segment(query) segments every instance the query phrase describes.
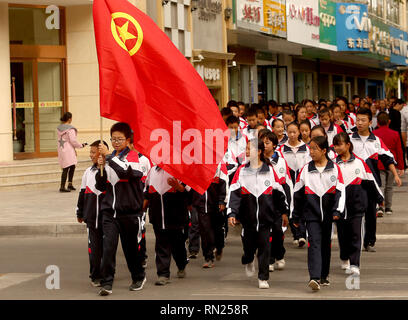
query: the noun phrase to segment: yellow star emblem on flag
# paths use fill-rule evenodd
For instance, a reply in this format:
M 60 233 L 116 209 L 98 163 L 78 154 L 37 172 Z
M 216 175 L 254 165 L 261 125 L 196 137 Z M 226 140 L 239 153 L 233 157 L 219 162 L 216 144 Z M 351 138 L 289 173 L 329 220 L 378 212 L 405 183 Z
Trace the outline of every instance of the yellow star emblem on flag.
M 111 31 L 114 38 L 121 48 L 122 47 L 125 51 L 127 51 L 131 57 L 139 50 L 142 44 L 143 40 L 143 31 L 140 25 L 135 18 L 130 15 L 126 13 L 120 12 L 116 12 L 112 14 Z M 136 39 L 136 43 L 133 47 L 129 49 L 125 42 Z M 120 18 L 127 20 L 124 24 L 120 25 L 114 21 Z M 136 30 L 136 34 L 129 31 L 130 25 L 128 24 L 132 24 Z

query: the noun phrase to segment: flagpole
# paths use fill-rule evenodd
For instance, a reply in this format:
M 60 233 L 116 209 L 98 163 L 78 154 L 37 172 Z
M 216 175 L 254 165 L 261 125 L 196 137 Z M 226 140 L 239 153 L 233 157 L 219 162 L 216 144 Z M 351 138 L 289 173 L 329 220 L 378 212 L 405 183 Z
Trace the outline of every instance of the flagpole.
M 101 115 L 100 118 L 100 143 L 103 144 L 103 119 Z M 103 165 L 101 165 L 100 167 L 100 171 L 102 178 L 103 176 Z

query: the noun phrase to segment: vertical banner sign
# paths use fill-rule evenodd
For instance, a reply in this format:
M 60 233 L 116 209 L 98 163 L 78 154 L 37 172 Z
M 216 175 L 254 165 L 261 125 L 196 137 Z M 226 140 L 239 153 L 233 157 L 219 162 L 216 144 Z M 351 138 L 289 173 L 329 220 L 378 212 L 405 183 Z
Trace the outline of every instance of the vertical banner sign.
M 262 32 L 281 37 L 286 39 L 287 33 L 286 10 L 286 0 L 264 0 L 263 2 L 264 8 L 263 6 L 264 18 L 264 28 L 261 29 Z
M 337 45 L 339 51 L 369 52 L 370 47 L 369 36 L 369 32 L 371 28 L 371 23 L 368 17 L 367 6 L 361 4 L 337 3 L 336 13 Z
M 292 42 L 315 47 L 320 47 L 319 32 L 320 25 L 319 10 L 319 0 L 287 0 L 286 3 L 287 25 L 287 39 Z
M 337 45 L 336 22 L 336 3 L 330 0 L 319 0 L 319 6 L 320 28 L 320 42 L 323 46 L 328 45 L 328 49 L 337 50 Z

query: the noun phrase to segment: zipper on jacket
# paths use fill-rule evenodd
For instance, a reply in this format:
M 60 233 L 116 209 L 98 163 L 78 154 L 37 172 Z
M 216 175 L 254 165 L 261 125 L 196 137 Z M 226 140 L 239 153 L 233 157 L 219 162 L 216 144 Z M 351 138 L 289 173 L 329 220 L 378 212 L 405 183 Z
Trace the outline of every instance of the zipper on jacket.
M 96 198 L 96 229 L 98 229 L 98 224 L 99 208 L 99 195 L 97 195 Z
M 114 200 L 113 198 L 113 203 L 112 207 L 113 205 L 114 214 L 114 218 L 116 218 L 116 211 L 115 207 L 116 201 L 116 194 L 115 185 L 113 185 L 113 194 Z
M 161 200 L 161 204 L 162 218 L 162 229 L 165 230 L 165 226 L 164 213 L 163 197 L 164 196 L 160 195 Z
M 207 191 L 205 191 L 205 213 L 207 213 L 207 199 L 208 201 Z
M 255 175 L 256 181 L 256 202 L 257 206 L 256 213 L 257 225 L 256 230 L 259 231 L 259 208 L 258 191 L 258 170 Z
M 320 208 L 322 219 L 322 223 L 324 219 L 324 215 L 322 205 L 322 197 L 319 197 L 320 201 Z M 319 172 L 320 176 L 320 181 L 322 181 L 322 174 L 320 173 Z

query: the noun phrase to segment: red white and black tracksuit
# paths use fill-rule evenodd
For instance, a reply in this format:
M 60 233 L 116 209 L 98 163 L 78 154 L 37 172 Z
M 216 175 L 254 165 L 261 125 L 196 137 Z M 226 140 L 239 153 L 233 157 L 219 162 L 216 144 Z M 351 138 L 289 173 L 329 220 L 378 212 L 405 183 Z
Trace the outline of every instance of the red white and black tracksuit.
M 206 261 L 214 261 L 214 250 L 215 248 L 220 255 L 224 247 L 225 232 L 224 228 L 225 222 L 225 213 L 219 210 L 219 205 L 224 205 L 225 207 L 227 203 L 228 187 L 228 179 L 226 165 L 221 162 L 218 167 L 215 175 L 209 187 L 203 195 L 193 190 L 192 203 L 198 214 L 199 228 L 200 232 L 202 249 L 203 255 Z
M 333 144 L 333 140 L 336 135 L 341 132 L 343 132 L 343 129 L 338 125 L 334 123 L 330 123 L 330 125 L 326 132 L 327 136 L 327 138 L 329 146 L 332 146 Z
M 143 174 L 142 180 L 143 184 L 143 191 L 145 186 L 145 182 L 152 166 L 153 166 L 152 162 L 146 157 L 139 152 L 138 154 L 140 163 L 141 163 L 142 167 L 141 167 Z M 145 238 L 146 232 L 146 227 L 145 229 L 146 221 L 146 215 L 147 214 L 143 213 L 143 217 L 144 225 L 143 223 L 144 228 L 142 230 L 142 239 L 140 245 L 141 250 L 144 257 L 146 259 L 148 258 L 147 254 L 146 245 L 146 236 Z
M 249 141 L 258 138 L 258 130 L 255 128 L 251 128 L 249 125 L 241 131 L 243 135 Z
M 337 164 L 329 159 L 321 174 L 316 167 L 313 160 L 303 168 L 298 176 L 294 190 L 294 210 L 292 216 L 295 222 L 299 222 L 303 218 L 306 222 L 306 226 L 308 234 L 308 266 L 310 278 L 314 280 L 326 279 L 329 276 L 331 251 L 331 240 L 333 216 L 341 216 L 343 214 L 345 205 L 345 189 L 344 182 L 341 170 Z
M 188 223 L 189 216 L 187 207 L 191 204 L 191 198 L 190 187 L 184 185 L 184 192 L 178 191 L 173 187 L 168 184 L 168 179 L 173 177 L 168 173 L 155 165 L 150 171 L 146 181 L 145 192 L 145 197 L 149 202 L 149 220 L 153 227 L 156 238 L 155 246 L 157 275 L 160 277 L 170 278 L 170 271 L 171 257 L 172 255 L 179 270 L 184 270 L 188 262 L 185 244 L 187 237 L 185 233 L 185 229 Z
M 246 151 L 247 139 L 239 129 L 235 138 L 230 138 L 228 144 L 228 148 L 223 160 L 227 168 L 228 172 L 229 185 L 231 183 L 234 175 L 238 167 L 243 164 L 246 160 Z
M 378 185 L 381 186 L 381 180 L 378 165 L 378 160 L 380 160 L 387 169 L 390 164 L 395 164 L 393 155 L 380 138 L 371 133 L 365 141 L 360 136 L 356 131 L 350 137 L 354 148 L 353 152 L 357 156 L 363 159 L 369 167 Z M 365 224 L 364 247 L 370 246 L 374 246 L 376 241 L 376 198 L 369 194 L 367 210 L 365 216 Z
M 270 239 L 271 231 L 273 224 L 280 219 L 283 213 L 288 213 L 288 207 L 283 188 L 275 179 L 275 175 L 272 167 L 264 163 L 259 169 L 254 169 L 250 167 L 250 163 L 240 167 L 237 171 L 230 187 L 228 207 L 228 217 L 235 217 L 242 225 L 242 238 L 244 253 L 242 260 L 242 264 L 252 263 L 257 249 L 258 264 L 259 268 L 258 279 L 263 280 L 269 280 Z
M 275 152 L 270 160 L 273 168 L 274 169 L 275 179 L 282 187 L 284 191 L 287 201 L 287 203 L 291 213 L 293 209 L 293 186 L 288 167 L 286 161 L 280 155 L 278 152 Z M 286 252 L 284 245 L 284 233 L 282 229 L 282 216 L 272 225 L 272 236 L 271 249 L 270 264 L 272 264 L 276 261 L 283 259 Z
M 138 153 L 127 148 L 117 155 L 115 151 L 107 160 L 102 177 L 99 170 L 96 174 L 96 189 L 103 192 L 107 191 L 101 204 L 101 208 L 104 238 L 103 239 L 102 278 L 101 285 L 112 286 L 114 278 L 116 262 L 116 253 L 120 234 L 120 237 L 122 246 L 129 270 L 131 274 L 133 282 L 140 281 L 145 278 L 145 271 L 142 265 L 144 258 L 140 248 L 140 244 L 142 237 L 143 223 L 143 184 L 142 180 L 143 176 L 142 166 L 139 160 Z
M 280 147 L 278 151 L 286 161 L 289 169 L 291 179 L 294 186 L 298 175 L 300 170 L 311 160 L 310 155 L 310 147 L 302 141 L 298 146 L 295 153 L 295 148 L 289 145 L 289 142 L 287 142 Z M 290 225 L 291 231 L 293 235 L 294 240 L 306 239 L 306 228 L 304 222 L 300 222 L 297 228 L 293 225 L 293 221 L 290 219 Z
M 102 192 L 96 189 L 96 181 L 95 177 L 98 170 L 98 166 L 94 165 L 91 167 L 87 168 L 83 175 L 82 180 L 81 188 L 79 195 L 76 211 L 77 218 L 81 218 L 87 224 L 88 242 L 88 249 L 90 268 L 90 277 L 93 281 L 102 279 L 101 270 L 101 266 L 103 250 L 103 239 L 102 216 L 100 212 L 101 203 L 103 199 L 105 192 Z
M 383 197 L 371 171 L 367 164 L 360 158 L 351 153 L 351 157 L 348 161 L 344 162 L 341 157 L 337 157 L 336 161 L 340 168 L 343 175 L 345 187 L 346 195 L 345 215 L 343 219 L 337 221 L 337 227 L 340 250 L 340 260 L 350 260 L 350 265 L 360 267 L 360 262 L 362 235 L 362 219 L 367 209 L 368 203 L 368 194 L 379 203 L 383 201 Z

